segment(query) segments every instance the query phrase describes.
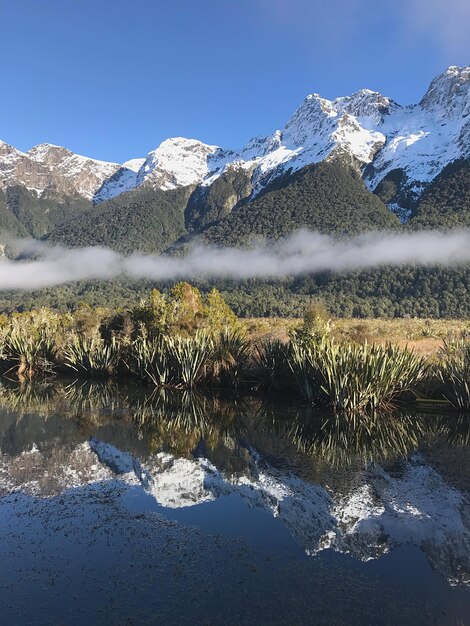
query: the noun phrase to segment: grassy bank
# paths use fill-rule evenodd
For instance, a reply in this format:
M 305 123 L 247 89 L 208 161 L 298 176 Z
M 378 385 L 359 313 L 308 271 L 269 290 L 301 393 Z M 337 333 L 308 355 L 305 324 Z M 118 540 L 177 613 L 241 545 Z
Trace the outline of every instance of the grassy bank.
M 331 321 L 331 334 L 340 341 L 348 341 L 361 343 L 365 342 L 383 344 L 387 342 L 403 347 L 407 346 L 418 354 L 429 356 L 437 353 L 443 346 L 444 342 L 470 335 L 470 321 L 464 320 L 434 320 L 417 318 L 399 319 L 375 319 L 337 318 Z M 238 320 L 249 338 L 255 341 L 264 341 L 268 339 L 279 339 L 283 341 L 287 341 L 292 332 L 301 328 L 303 324 L 303 319 L 295 318 L 248 318 Z
M 179 283 L 167 296 L 155 291 L 136 307 L 126 310 L 79 308 L 72 314 L 58 314 L 46 309 L 2 318 L 0 326 L 0 374 L 26 381 L 41 376 L 72 375 L 79 378 L 129 380 L 158 389 L 177 389 L 214 388 L 262 390 L 301 400 L 312 405 L 329 407 L 338 412 L 372 412 L 421 399 L 440 400 L 460 411 L 470 410 L 470 349 L 468 324 L 464 322 L 432 322 L 425 320 L 331 320 L 322 303 L 314 302 L 305 312 L 304 319 L 239 320 L 215 290 L 204 297 L 188 283 Z M 421 341 L 428 349 L 416 349 Z

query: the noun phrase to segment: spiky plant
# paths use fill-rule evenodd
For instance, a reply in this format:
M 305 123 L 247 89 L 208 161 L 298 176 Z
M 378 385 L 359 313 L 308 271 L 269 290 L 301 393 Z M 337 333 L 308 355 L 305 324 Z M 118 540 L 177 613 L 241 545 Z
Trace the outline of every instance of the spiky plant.
M 289 360 L 290 350 L 289 345 L 277 340 L 270 340 L 256 347 L 254 354 L 255 375 L 260 386 L 266 389 L 274 389 L 284 388 L 290 383 L 291 373 L 289 366 Z
M 470 410 L 470 343 L 464 339 L 445 343 L 439 355 L 439 362 L 436 367 L 437 377 L 441 384 L 443 396 L 456 408 L 466 411 Z
M 171 365 L 168 349 L 168 340 L 163 336 L 158 336 L 155 338 L 150 338 L 146 335 L 141 335 L 136 339 L 132 345 L 128 362 L 129 369 L 139 378 L 144 381 L 151 382 L 157 387 L 163 387 L 170 384 L 172 376 Z
M 390 406 L 405 392 L 414 390 L 423 380 L 427 371 L 427 366 L 424 360 L 407 349 L 401 349 L 390 344 L 385 346 L 369 344 L 358 345 L 338 344 L 330 339 L 323 339 L 319 341 L 314 341 L 309 345 L 301 345 L 293 348 L 293 369 L 297 371 L 296 379 L 305 396 L 310 400 L 323 394 L 328 404 L 338 411 L 373 411 L 381 407 Z
M 120 358 L 120 347 L 114 336 L 108 343 L 99 338 L 88 338 L 82 335 L 74 335 L 63 352 L 63 361 L 66 368 L 73 370 L 81 375 L 89 377 L 108 377 L 113 375 L 117 369 Z
M 203 376 L 207 365 L 212 355 L 212 342 L 209 336 L 201 332 L 197 332 L 194 337 L 183 337 L 179 336 L 166 338 L 167 346 L 173 379 L 175 386 L 188 389 L 193 389 Z
M 221 382 L 236 385 L 240 382 L 246 370 L 249 356 L 249 344 L 241 333 L 237 330 L 227 327 L 212 340 L 212 353 L 210 367 L 210 375 L 212 379 Z
M 38 329 L 28 328 L 18 325 L 12 325 L 4 340 L 2 350 L 7 361 L 13 364 L 9 371 L 15 371 L 19 378 L 31 379 L 34 374 L 40 372 L 52 372 L 56 356 L 56 351 L 55 344 L 51 335 L 46 329 Z
M 142 379 L 151 382 L 158 388 L 167 387 L 172 387 L 192 389 L 201 379 L 205 372 L 213 351 L 211 337 L 199 332 L 194 337 L 168 336 L 159 336 L 155 338 L 150 338 L 144 335 L 138 338 L 133 344 L 128 366 L 132 372 Z
M 297 386 L 307 401 L 311 402 L 322 403 L 324 392 L 322 388 L 323 377 L 315 356 L 322 348 L 326 343 L 326 339 L 320 339 L 318 344 L 315 344 L 315 353 L 311 347 L 307 347 L 303 341 L 291 341 L 288 363 L 294 377 Z

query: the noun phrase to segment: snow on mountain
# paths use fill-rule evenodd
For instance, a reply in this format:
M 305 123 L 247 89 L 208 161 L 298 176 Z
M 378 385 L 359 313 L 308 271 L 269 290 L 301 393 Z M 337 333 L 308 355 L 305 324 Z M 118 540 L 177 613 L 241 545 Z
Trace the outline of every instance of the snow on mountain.
M 363 89 L 350 96 L 327 100 L 314 93 L 307 97 L 283 128 L 266 137 L 255 137 L 240 151 L 227 150 L 192 139 L 178 137 L 165 140 L 143 159 L 134 159 L 122 165 L 102 162 L 76 155 L 61 147 L 43 143 L 24 154 L 0 140 L 0 187 L 15 184 L 21 184 L 40 193 L 51 185 L 65 193 L 78 193 L 98 203 L 144 184 L 164 190 L 190 185 L 209 185 L 229 168 L 243 168 L 252 176 L 254 195 L 277 176 L 289 170 L 295 171 L 309 164 L 337 157 L 346 160 L 363 172 L 366 184 L 372 191 L 391 170 L 400 169 L 406 174 L 408 187 L 417 195 L 451 160 L 470 157 L 470 66 L 461 68 L 453 66 L 435 78 L 419 104 L 402 106 L 377 92 Z
M 460 68 L 452 67 L 433 80 L 421 102 L 413 106 L 402 106 L 376 92 L 364 89 L 348 97 L 341 97 L 331 101 L 314 94 L 308 96 L 284 127 L 268 138 L 258 138 L 239 153 L 238 158 L 243 162 L 255 162 L 254 183 L 255 192 L 276 176 L 288 169 L 297 170 L 306 165 L 339 155 L 362 168 L 370 164 L 365 171 L 366 184 L 373 190 L 386 174 L 395 169 L 403 169 L 410 182 L 415 185 L 417 193 L 450 162 L 458 158 L 470 156 L 470 121 L 468 117 L 470 110 L 470 67 Z
M 197 140 L 178 137 L 169 139 L 162 142 L 157 149 L 148 154 L 137 176 L 137 185 L 150 181 L 152 185 L 163 190 L 200 183 L 212 170 L 219 168 L 219 161 L 223 162 L 223 153 L 219 147 L 205 144 Z
M 470 67 L 461 68 L 450 67 L 447 71 L 435 78 L 432 82 L 426 94 L 418 105 L 397 108 L 383 123 L 381 127 L 387 138 L 386 144 L 374 160 L 372 173 L 367 179 L 368 185 L 373 189 L 387 173 L 395 169 L 402 169 L 415 185 L 417 193 L 449 163 L 458 158 L 470 158 L 470 122 L 468 118 L 470 111 Z
M 24 153 L 0 141 L 0 188 L 19 184 L 41 193 L 50 188 L 65 194 L 78 194 L 91 200 L 104 181 L 113 176 L 120 166 L 114 163 L 109 163 L 78 155 L 62 147 L 44 143 L 36 146 Z
M 110 199 L 133 189 L 137 186 L 137 179 L 138 173 L 146 160 L 143 158 L 135 158 L 124 163 L 110 178 L 106 179 L 98 190 L 96 190 L 93 196 L 93 202 L 98 203 Z
M 255 137 L 240 151 L 227 151 L 192 140 L 178 139 L 169 140 L 149 154 L 137 177 L 137 185 L 148 181 L 154 186 L 165 189 L 180 185 L 197 184 L 209 185 L 229 167 L 241 167 L 252 172 L 254 195 L 276 177 L 288 170 L 295 171 L 309 164 L 337 157 L 341 157 L 364 171 L 365 183 L 373 190 L 386 174 L 395 169 L 402 169 L 418 194 L 447 164 L 457 158 L 470 156 L 470 122 L 468 118 L 470 107 L 470 67 L 460 68 L 453 66 L 433 80 L 421 102 L 413 106 L 402 106 L 377 92 L 363 89 L 350 96 L 329 100 L 315 93 L 308 96 L 282 129 L 266 137 Z

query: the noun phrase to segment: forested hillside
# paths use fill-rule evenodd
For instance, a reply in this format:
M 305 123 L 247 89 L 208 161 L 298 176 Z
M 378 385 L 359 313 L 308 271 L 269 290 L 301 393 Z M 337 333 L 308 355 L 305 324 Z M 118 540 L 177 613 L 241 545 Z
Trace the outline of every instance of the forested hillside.
M 355 169 L 338 161 L 309 165 L 293 175 L 277 181 L 259 197 L 235 210 L 227 217 L 204 232 L 204 240 L 219 245 L 242 245 L 259 238 L 278 239 L 286 236 L 300 228 L 305 228 L 339 236 L 352 235 L 368 230 L 378 230 L 393 229 L 399 227 L 399 221 L 387 208 L 378 197 L 368 191 Z
M 22 225 L 30 237 L 43 238 L 59 224 L 63 224 L 72 219 L 76 219 L 88 211 L 93 211 L 92 203 L 77 194 L 71 195 L 58 194 L 54 189 L 47 190 L 39 196 L 33 191 L 20 186 L 14 186 L 6 189 L 6 198 L 8 209 Z
M 4 191 L 0 189 L 0 231 L 19 237 L 26 237 L 29 233 L 25 227 L 12 212 L 8 206 L 7 195 Z
M 300 228 L 307 228 L 338 236 L 354 235 L 367 230 L 413 229 L 470 227 L 470 164 L 468 160 L 459 160 L 448 166 L 430 184 L 414 207 L 411 219 L 403 226 L 385 205 L 396 191 L 394 180 L 400 173 L 392 174 L 377 191 L 383 199 L 368 191 L 355 169 L 336 160 L 308 166 L 297 172 L 279 177 L 252 200 L 250 178 L 244 169 L 233 168 L 207 187 L 185 187 L 164 191 L 146 185 L 95 206 L 83 198 L 61 195 L 49 189 L 40 196 L 21 187 L 10 187 L 6 192 L 0 191 L 0 224 L 3 230 L 18 236 L 42 237 L 50 242 L 73 246 L 105 245 L 126 254 L 136 251 L 161 253 L 178 243 L 194 238 L 216 245 L 244 246 L 255 240 L 281 238 Z M 323 298 L 333 314 L 349 316 L 400 316 L 447 317 L 470 316 L 470 269 L 466 268 L 385 268 L 349 273 L 324 273 L 301 277 L 275 280 L 203 281 L 197 285 L 205 292 L 216 284 L 238 315 L 300 315 L 307 302 L 313 298 Z M 114 281 L 77 283 L 34 292 L 0 292 L 0 311 L 24 310 L 45 304 L 62 309 L 74 308 L 80 300 L 93 305 L 111 304 L 117 307 L 138 302 L 155 284 L 149 281 L 141 282 Z
M 184 214 L 192 188 L 179 188 L 165 192 L 144 186 L 100 204 L 71 220 L 65 222 L 50 233 L 47 237 L 49 241 L 70 246 L 107 246 L 123 253 L 131 253 L 135 251 L 148 252 L 162 252 L 186 232 Z
M 365 271 L 344 273 L 323 273 L 295 278 L 287 278 L 275 280 L 246 280 L 192 281 L 203 293 L 215 286 L 223 293 L 224 297 L 237 314 L 244 317 L 257 316 L 301 316 L 307 304 L 313 299 L 322 298 L 333 315 L 349 317 L 406 317 L 445 318 L 470 317 L 470 268 L 466 267 L 450 269 L 401 267 L 397 268 L 383 268 Z M 117 280 L 112 282 L 102 281 L 79 282 L 32 292 L 0 292 L 0 312 L 25 311 L 45 305 L 61 310 L 74 309 L 82 302 L 93 306 L 110 306 L 117 308 L 135 304 L 147 296 L 154 286 L 163 291 L 170 289 L 171 284 L 152 281 L 135 281 Z
M 445 229 L 470 227 L 470 160 L 458 160 L 448 165 L 432 182 L 421 197 L 414 214 L 409 223 L 409 228 L 420 229 Z
M 449 165 L 434 179 L 411 209 L 411 218 L 403 227 L 384 203 L 397 199 L 397 184 L 403 185 L 401 172 L 391 172 L 373 194 L 366 188 L 356 169 L 337 159 L 307 166 L 295 173 L 279 177 L 253 198 L 250 177 L 244 169 L 231 169 L 208 186 L 188 186 L 165 191 L 146 185 L 96 205 L 79 196 L 64 196 L 51 189 L 38 196 L 35 192 L 16 185 L 0 192 L 0 230 L 16 235 L 42 238 L 69 246 L 107 246 L 124 253 L 136 251 L 163 252 L 185 236 L 200 237 L 206 242 L 222 246 L 242 246 L 261 239 L 279 239 L 300 228 L 307 228 L 338 236 L 354 235 L 369 230 L 453 228 L 470 226 L 470 160 L 459 160 Z

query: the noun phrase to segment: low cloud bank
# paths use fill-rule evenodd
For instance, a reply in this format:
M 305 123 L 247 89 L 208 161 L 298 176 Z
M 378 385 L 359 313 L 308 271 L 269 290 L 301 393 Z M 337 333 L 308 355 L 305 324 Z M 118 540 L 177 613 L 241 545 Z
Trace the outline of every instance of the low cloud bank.
M 193 247 L 184 258 L 134 253 L 128 256 L 121 255 L 107 248 L 96 247 L 70 248 L 51 246 L 32 240 L 9 240 L 8 245 L 16 254 L 16 260 L 6 258 L 0 259 L 0 290 L 31 290 L 87 279 L 109 280 L 114 278 L 167 280 L 226 277 L 236 279 L 284 277 L 324 271 L 343 271 L 409 264 L 424 266 L 440 265 L 451 266 L 470 262 L 470 229 L 444 233 L 434 231 L 411 233 L 369 233 L 351 239 L 339 240 L 311 231 L 298 231 L 288 238 L 267 246 L 260 245 L 245 250 L 229 248 Z

